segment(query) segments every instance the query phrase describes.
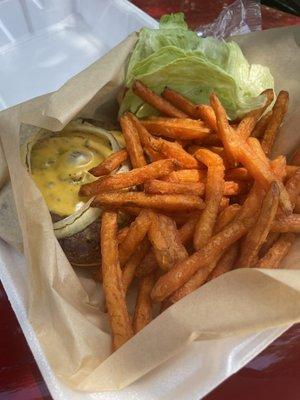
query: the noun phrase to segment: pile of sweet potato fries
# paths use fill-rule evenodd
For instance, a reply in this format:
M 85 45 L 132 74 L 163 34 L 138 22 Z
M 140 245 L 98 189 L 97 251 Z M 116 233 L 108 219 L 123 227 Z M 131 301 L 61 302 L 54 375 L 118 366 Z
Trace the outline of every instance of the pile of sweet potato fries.
M 296 151 L 288 166 L 284 155 L 273 159 L 269 158 L 275 138 L 288 107 L 288 92 L 280 92 L 271 111 L 265 112 L 273 101 L 273 90 L 265 90 L 265 106 L 251 112 L 239 121 L 229 122 L 225 110 L 215 94 L 211 94 L 210 105 L 195 105 L 178 93 L 167 87 L 159 97 L 140 81 L 135 81 L 133 87 L 135 93 L 162 115 L 140 120 L 129 112 L 121 116 L 120 122 L 127 148 L 112 155 L 90 171 L 100 179 L 81 187 L 80 194 L 86 196 L 94 196 L 93 206 L 103 208 L 101 231 L 101 274 L 113 339 L 113 350 L 118 348 L 152 320 L 153 303 L 160 303 L 163 310 L 210 280 L 235 268 L 255 267 L 260 268 L 277 268 L 293 243 L 300 228 L 300 184 L 300 150 Z M 126 292 L 135 278 L 139 280 L 137 298 L 133 320 L 129 314 L 126 302 Z M 118 230 L 117 216 L 119 212 L 131 215 L 130 224 Z M 132 167 L 129 172 L 117 173 L 118 169 L 128 158 Z

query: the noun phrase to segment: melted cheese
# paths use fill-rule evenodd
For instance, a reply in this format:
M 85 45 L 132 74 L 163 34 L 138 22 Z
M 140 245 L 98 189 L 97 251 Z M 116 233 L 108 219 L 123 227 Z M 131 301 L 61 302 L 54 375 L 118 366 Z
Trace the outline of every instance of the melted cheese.
M 57 134 L 39 141 L 33 146 L 31 154 L 31 173 L 34 180 L 41 192 L 48 206 L 50 211 L 61 216 L 67 216 L 72 214 L 80 208 L 84 203 L 86 199 L 78 195 L 79 187 L 85 183 L 91 182 L 97 179 L 87 171 L 94 167 L 110 155 L 112 151 L 109 142 L 103 138 L 89 133 L 78 133 L 70 132 L 68 133 Z

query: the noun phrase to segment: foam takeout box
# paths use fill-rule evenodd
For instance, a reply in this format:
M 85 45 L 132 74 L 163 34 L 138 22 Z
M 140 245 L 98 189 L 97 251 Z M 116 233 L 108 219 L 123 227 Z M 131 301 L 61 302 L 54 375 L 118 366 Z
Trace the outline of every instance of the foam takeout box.
M 286 270 L 270 271 L 244 270 L 231 272 L 206 285 L 166 311 L 127 344 L 110 356 L 110 340 L 101 306 L 99 288 L 84 276 L 77 277 L 68 263 L 53 234 L 48 210 L 39 193 L 21 164 L 19 153 L 19 139 L 36 125 L 58 131 L 70 120 L 77 116 L 95 116 L 102 104 L 111 98 L 122 83 L 126 59 L 136 40 L 134 33 L 101 59 L 69 81 L 58 91 L 15 107 L 0 114 L 1 140 L 11 179 L 1 189 L 1 204 L 13 205 L 13 192 L 23 237 L 14 235 L 19 223 L 12 217 L 16 214 L 11 206 L 10 222 L 5 221 L 6 212 L 0 211 L 2 226 L 15 225 L 10 237 L 6 229 L 1 232 L 0 265 L 1 278 L 18 319 L 51 393 L 54 399 L 127 399 L 131 397 L 142 399 L 199 399 L 252 358 L 293 323 L 300 320 L 300 273 L 293 268 L 300 268 L 299 240 L 295 245 L 285 263 Z M 299 125 L 300 90 L 297 80 L 300 65 L 299 28 L 284 28 L 246 35 L 238 39 L 249 61 L 264 64 L 270 67 L 278 89 L 284 88 L 290 91 L 291 101 L 290 110 L 279 138 L 275 152 L 289 152 L 299 141 L 294 128 Z M 21 247 L 23 242 L 26 258 L 8 243 Z M 133 18 L 127 7 L 126 19 Z

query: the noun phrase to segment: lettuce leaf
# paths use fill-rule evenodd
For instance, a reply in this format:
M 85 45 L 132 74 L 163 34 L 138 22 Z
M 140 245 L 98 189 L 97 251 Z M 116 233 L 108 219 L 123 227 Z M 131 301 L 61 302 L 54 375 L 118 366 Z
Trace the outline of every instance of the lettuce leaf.
M 165 85 L 181 93 L 194 102 L 205 104 L 209 103 L 209 94 L 214 90 L 225 107 L 229 117 L 233 119 L 242 116 L 247 112 L 262 105 L 265 97 L 259 95 L 266 89 L 275 87 L 273 78 L 268 68 L 260 65 L 250 65 L 247 61 L 238 45 L 234 41 L 229 42 L 221 41 L 211 37 L 205 38 L 198 37 L 196 33 L 189 30 L 186 24 L 182 13 L 163 16 L 160 21 L 159 29 L 152 29 L 144 28 L 140 31 L 138 40 L 129 61 L 126 73 L 125 84 L 129 88 L 121 104 L 120 113 L 129 110 L 135 113 L 140 117 L 144 117 L 153 114 L 154 110 L 135 95 L 130 88 L 135 79 L 139 79 L 157 93 L 161 93 Z

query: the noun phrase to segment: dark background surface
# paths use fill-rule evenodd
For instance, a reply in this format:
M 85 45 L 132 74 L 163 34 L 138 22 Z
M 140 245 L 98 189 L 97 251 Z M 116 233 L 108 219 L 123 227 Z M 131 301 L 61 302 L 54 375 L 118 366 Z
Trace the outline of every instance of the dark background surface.
M 263 4 L 286 12 L 291 13 L 298 16 L 300 15 L 300 0 L 263 0 L 262 3 Z
M 300 325 L 296 325 L 279 338 L 258 356 L 238 372 L 227 380 L 207 396 L 204 400 L 283 400 L 300 400 Z M 0 314 L 1 318 L 0 329 L 0 400 L 31 400 L 52 399 L 45 384 L 6 296 L 2 285 L 0 285 Z M 166 13 L 183 11 L 191 28 L 195 28 L 212 22 L 224 7 L 233 1 L 207 0 L 192 1 L 188 0 L 136 0 L 132 2 L 156 19 Z M 262 29 L 300 24 L 300 18 L 262 5 Z M 293 1 L 299 5 L 298 1 Z

